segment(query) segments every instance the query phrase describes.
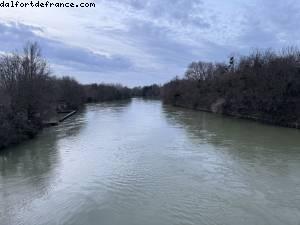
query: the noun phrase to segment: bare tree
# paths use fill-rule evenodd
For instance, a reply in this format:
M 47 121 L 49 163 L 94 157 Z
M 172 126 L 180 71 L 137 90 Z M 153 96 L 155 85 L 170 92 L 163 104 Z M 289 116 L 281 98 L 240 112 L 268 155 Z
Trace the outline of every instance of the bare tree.
M 198 81 L 205 80 L 212 76 L 213 74 L 214 69 L 214 65 L 212 63 L 208 63 L 200 61 L 198 62 L 193 62 L 189 65 L 187 70 L 185 74 L 185 76 L 187 79 L 194 80 Z
M 13 110 L 25 113 L 28 119 L 32 119 L 36 116 L 40 117 L 43 111 L 47 110 L 51 97 L 50 88 L 50 76 L 49 78 L 50 71 L 45 60 L 41 56 L 41 52 L 39 46 L 35 43 L 28 43 L 24 49 L 23 54 L 15 54 L 3 56 L 0 60 L 0 86 L 3 92 L 10 97 L 10 103 Z

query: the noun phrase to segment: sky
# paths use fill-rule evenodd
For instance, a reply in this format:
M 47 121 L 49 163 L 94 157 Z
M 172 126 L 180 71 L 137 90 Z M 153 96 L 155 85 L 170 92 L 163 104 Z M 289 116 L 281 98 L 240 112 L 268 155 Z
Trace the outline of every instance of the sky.
M 96 8 L 0 8 L 0 54 L 18 51 L 29 41 L 37 41 L 41 47 L 43 55 L 50 62 L 52 74 L 59 76 L 69 75 L 74 77 L 82 83 L 118 83 L 130 86 L 146 85 L 154 83 L 162 84 L 177 76 L 183 75 L 186 68 L 192 61 L 203 61 L 222 62 L 227 61 L 230 55 L 245 55 L 256 49 L 265 49 L 272 48 L 276 50 L 290 46 L 300 46 L 300 1 L 294 0 L 159 0 L 73 0 L 74 3 L 83 2 L 92 2 L 96 3 Z M 54 3 L 60 0 L 49 0 Z M 23 3 L 27 0 L 18 0 Z

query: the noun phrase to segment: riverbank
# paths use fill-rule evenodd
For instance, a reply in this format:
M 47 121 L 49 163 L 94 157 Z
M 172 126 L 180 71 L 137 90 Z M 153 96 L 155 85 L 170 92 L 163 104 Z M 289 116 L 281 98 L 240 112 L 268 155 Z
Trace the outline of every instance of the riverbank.
M 0 149 L 13 145 L 18 144 L 26 140 L 34 138 L 44 126 L 46 121 L 46 125 L 56 125 L 62 118 L 54 119 L 57 112 L 80 109 L 85 103 L 118 100 L 131 98 L 132 94 L 130 88 L 117 84 L 82 84 L 71 77 L 66 77 L 54 76 L 49 69 L 49 66 L 46 61 L 41 55 L 41 50 L 37 43 L 28 43 L 24 48 L 24 53 L 18 53 L 1 55 L 0 60 Z
M 31 130 L 31 134 L 27 131 L 22 134 L 22 133 L 19 134 L 15 133 L 16 137 L 9 137 L 12 139 L 7 139 L 11 142 L 1 143 L 0 148 L 0 150 L 20 144 L 31 139 L 33 139 L 45 128 L 49 127 L 56 126 L 63 122 L 77 113 L 78 110 L 71 110 L 71 111 L 63 113 L 57 113 L 57 116 L 50 119 L 46 121 L 41 122 L 39 125 L 33 126 L 32 126 Z M 31 122 L 27 121 L 28 125 Z M 4 139 L 3 135 L 2 134 L 2 139 Z
M 240 118 L 249 119 L 270 124 L 294 128 L 300 128 L 300 50 L 288 49 L 279 53 L 271 51 L 258 51 L 248 56 L 238 58 L 238 59 L 231 58 L 229 64 L 221 63 L 194 62 L 190 64 L 183 78 L 176 78 L 163 86 L 163 99 L 164 103 L 176 106 L 228 115 Z
M 188 106 L 182 105 L 176 104 L 178 105 L 170 104 L 165 104 L 167 105 L 171 105 L 171 106 L 180 108 L 187 109 L 195 111 L 204 112 L 226 116 L 234 118 L 239 119 L 249 120 L 270 125 L 278 126 L 296 129 L 300 129 L 300 123 L 296 122 L 286 123 L 278 121 L 273 121 L 269 119 L 253 115 L 245 115 L 236 113 L 224 112 L 220 109 L 219 109 L 216 111 L 213 106 L 209 108 L 205 108 L 197 107 L 196 108 Z
M 60 112 L 56 114 L 58 115 L 54 118 L 51 118 L 51 119 L 47 121 L 43 121 L 43 127 L 46 127 L 55 126 L 69 118 L 77 113 L 77 110 L 69 110 L 71 111 Z

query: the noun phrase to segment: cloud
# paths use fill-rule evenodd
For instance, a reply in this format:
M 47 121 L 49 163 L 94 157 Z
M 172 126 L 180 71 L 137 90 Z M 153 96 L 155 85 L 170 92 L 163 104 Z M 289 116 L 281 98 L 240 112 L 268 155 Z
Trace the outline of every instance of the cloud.
M 6 9 L 0 13 L 0 33 L 0 51 L 9 51 L 21 48 L 26 40 L 38 41 L 42 46 L 44 54 L 54 66 L 58 73 L 67 73 L 74 76 L 82 82 L 117 82 L 129 85 L 146 84 L 157 82 L 162 83 L 167 81 L 176 75 L 183 74 L 186 67 L 191 61 L 199 60 L 210 61 L 225 61 L 231 53 L 248 54 L 252 49 L 272 47 L 276 49 L 290 45 L 299 45 L 300 35 L 296 28 L 300 26 L 300 3 L 295 0 L 279 0 L 275 2 L 270 0 L 230 0 L 221 2 L 217 0 L 119 0 L 95 0 L 97 8 L 75 9 Z
M 237 44 L 246 49 L 261 48 L 273 48 L 277 50 L 289 46 L 296 46 L 300 44 L 300 35 L 296 28 L 300 26 L 300 5 L 298 1 L 290 0 L 279 0 L 275 2 L 270 0 L 258 1 L 257 0 L 246 6 L 247 10 L 243 17 L 243 21 L 240 25 L 241 29 L 241 33 L 237 37 L 235 41 Z
M 160 20 L 164 19 L 177 24 L 186 25 L 195 25 L 199 27 L 205 28 L 209 28 L 210 24 L 205 21 L 205 18 L 202 17 L 202 12 L 204 11 L 203 6 L 203 1 L 201 0 L 188 1 L 182 0 L 165 1 L 155 0 L 111 0 L 120 4 L 128 5 L 133 9 L 140 11 L 145 15 L 147 15 L 152 18 L 160 19 Z
M 44 32 L 42 28 L 30 25 L 26 25 L 21 23 L 0 23 L 0 33 L 3 33 L 0 37 L 0 44 L 3 44 L 1 50 L 8 52 L 12 51 L 11 46 L 16 49 L 22 49 L 24 43 L 29 42 L 38 42 L 39 45 L 42 46 L 42 51 L 45 57 L 52 63 L 66 67 L 74 68 L 81 71 L 90 72 L 122 71 L 130 69 L 132 66 L 131 61 L 127 59 L 117 55 L 113 56 L 108 56 L 98 53 L 82 48 L 74 47 L 61 42 L 49 39 L 39 35 Z

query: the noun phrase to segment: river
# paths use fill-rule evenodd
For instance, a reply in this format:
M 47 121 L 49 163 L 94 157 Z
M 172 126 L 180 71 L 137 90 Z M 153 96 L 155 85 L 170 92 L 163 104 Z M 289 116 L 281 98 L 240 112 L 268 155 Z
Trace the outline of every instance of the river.
M 58 126 L 45 129 L 37 138 L 6 150 L 0 154 L 0 225 L 7 225 L 176 225 L 300 225 L 300 130 L 265 125 L 260 123 L 207 113 L 165 106 L 160 101 L 152 100 L 133 99 L 128 101 L 87 105 L 82 111 Z

